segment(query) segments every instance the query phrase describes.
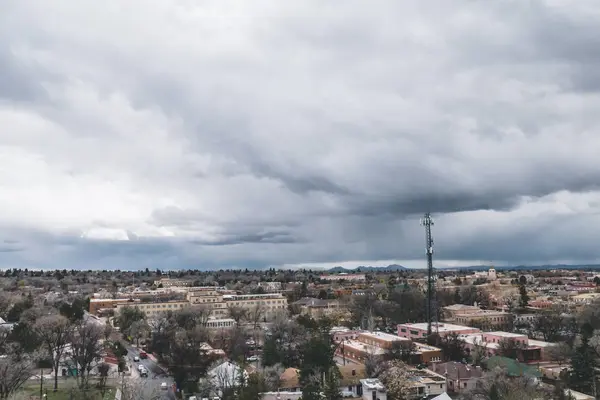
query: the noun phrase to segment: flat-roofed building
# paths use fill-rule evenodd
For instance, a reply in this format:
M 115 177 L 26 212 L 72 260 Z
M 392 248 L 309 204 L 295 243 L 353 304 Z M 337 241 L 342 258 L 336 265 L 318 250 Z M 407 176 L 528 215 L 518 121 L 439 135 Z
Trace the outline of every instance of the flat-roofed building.
M 154 285 L 158 287 L 169 287 L 176 286 L 187 287 L 191 287 L 193 284 L 193 280 L 183 279 L 161 278 L 161 279 L 154 281 Z
M 190 306 L 190 303 L 187 301 L 172 301 L 168 302 L 138 302 L 130 304 L 117 304 L 115 312 L 118 314 L 125 307 L 132 307 L 137 308 L 141 311 L 144 312 L 147 318 L 152 318 L 166 311 L 177 311 Z
M 94 315 L 98 314 L 99 311 L 103 309 L 114 309 L 117 305 L 122 304 L 130 304 L 128 305 L 136 304 L 139 302 L 129 298 L 112 299 L 100 298 L 91 298 L 89 306 L 89 313 Z
M 485 332 L 473 334 L 460 335 L 460 339 L 465 343 L 465 348 L 469 354 L 479 348 L 483 348 L 487 357 L 492 357 L 497 355 L 501 355 L 501 344 L 504 340 L 513 342 L 517 345 L 518 359 L 524 362 L 533 362 L 542 360 L 542 349 L 537 342 L 531 343 L 530 339 L 526 335 L 507 332 L 495 331 L 497 332 Z
M 442 353 L 442 349 L 432 346 L 417 342 L 413 342 L 415 346 L 415 350 L 413 358 L 413 364 L 427 364 L 441 362 L 443 354 Z
M 192 306 L 204 307 L 211 310 L 211 315 L 218 318 L 226 317 L 228 314 L 227 304 L 224 300 L 224 296 L 221 291 L 226 289 L 222 287 L 193 287 L 188 290 L 187 299 Z
M 210 329 L 227 329 L 232 328 L 236 326 L 236 323 L 234 319 L 230 318 L 209 318 L 204 325 L 205 326 Z
M 331 327 L 330 334 L 332 335 L 334 342 L 338 343 L 343 340 L 350 339 L 356 340 L 358 338 L 358 334 L 362 331 L 350 329 L 346 327 Z
M 365 281 L 366 279 L 366 275 L 364 274 L 356 274 L 340 273 L 338 274 L 324 274 L 319 277 L 321 280 L 330 281 L 338 281 L 342 280 L 349 281 Z
M 512 318 L 511 314 L 503 311 L 489 310 L 484 310 L 476 306 L 472 306 L 459 304 L 443 307 L 445 321 L 467 326 L 476 326 L 485 329 L 504 327 L 510 323 Z
M 346 358 L 359 362 L 363 362 L 369 357 L 379 357 L 383 358 L 394 348 L 395 344 L 399 344 L 407 350 L 406 357 L 406 362 L 413 364 L 420 364 L 441 361 L 442 354 L 442 350 L 436 347 L 411 341 L 413 340 L 382 332 L 378 332 L 360 331 L 355 338 L 344 338 L 339 342 L 336 353 L 339 357 Z
M 223 295 L 223 299 L 226 303 L 226 307 L 238 307 L 249 310 L 255 309 L 257 307 L 261 307 L 264 309 L 265 317 L 268 318 L 278 313 L 287 311 L 287 298 L 280 293 L 268 293 L 266 294 L 234 295 Z
M 392 348 L 393 343 L 397 342 L 402 343 L 410 343 L 410 339 L 405 338 L 395 335 L 382 332 L 374 332 L 364 331 L 358 333 L 357 340 L 368 345 L 376 346 L 382 349 L 387 350 Z
M 397 324 L 398 336 L 399 336 L 415 340 L 427 340 L 427 323 L 406 323 L 406 324 Z M 461 334 L 481 333 L 480 329 L 467 326 L 458 325 L 446 323 L 432 323 L 432 332 L 437 334 L 442 337 L 452 333 Z

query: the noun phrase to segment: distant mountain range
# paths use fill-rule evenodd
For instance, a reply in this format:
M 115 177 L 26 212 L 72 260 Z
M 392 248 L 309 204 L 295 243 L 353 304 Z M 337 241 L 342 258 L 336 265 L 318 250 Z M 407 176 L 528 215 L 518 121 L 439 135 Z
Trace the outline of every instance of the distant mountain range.
M 528 266 L 524 265 L 506 266 L 493 266 L 497 270 L 536 270 L 559 269 L 588 270 L 600 270 L 600 264 L 585 264 L 577 265 L 556 264 L 552 265 L 540 265 Z M 415 269 L 402 266 L 402 265 L 393 264 L 383 267 L 361 266 L 353 269 L 349 269 L 339 266 L 324 270 L 327 273 L 357 273 L 380 272 L 394 272 Z M 489 265 L 480 265 L 478 266 L 454 267 L 441 267 L 435 269 L 442 270 L 473 271 L 486 271 L 492 267 Z
M 325 272 L 332 273 L 341 273 L 364 272 L 392 272 L 406 270 L 409 268 L 395 264 L 384 267 L 360 266 L 354 269 L 347 269 L 343 267 L 338 266 L 325 270 Z

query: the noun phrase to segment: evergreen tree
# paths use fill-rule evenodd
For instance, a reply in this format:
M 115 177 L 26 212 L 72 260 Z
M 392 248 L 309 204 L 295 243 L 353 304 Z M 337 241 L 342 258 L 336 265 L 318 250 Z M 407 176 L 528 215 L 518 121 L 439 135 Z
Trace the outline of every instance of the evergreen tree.
M 262 362 L 263 366 L 272 366 L 276 364 L 281 362 L 280 357 L 277 346 L 276 339 L 272 337 L 270 337 L 265 340 L 263 347 L 262 356 Z
M 595 377 L 594 371 L 596 366 L 595 354 L 589 343 L 593 330 L 583 326 L 581 332 L 581 344 L 576 349 L 572 358 L 572 367 L 569 378 L 570 383 L 572 388 L 587 393 L 591 393 L 593 390 L 593 381 Z
M 342 400 L 342 395 L 339 388 L 341 374 L 336 366 L 334 366 L 326 373 L 323 385 L 323 394 L 325 400 Z
M 501 397 L 497 386 L 494 382 L 490 388 L 489 397 L 490 400 L 501 400 Z
M 519 288 L 520 296 L 520 306 L 521 308 L 525 308 L 528 307 L 529 303 L 529 297 L 527 293 L 527 289 L 526 289 L 525 285 L 521 284 Z

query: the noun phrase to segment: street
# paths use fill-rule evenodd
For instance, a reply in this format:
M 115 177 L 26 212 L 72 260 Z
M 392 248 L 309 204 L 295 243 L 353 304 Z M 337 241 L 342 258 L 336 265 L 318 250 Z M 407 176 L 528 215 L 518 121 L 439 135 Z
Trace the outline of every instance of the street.
M 175 396 L 173 389 L 173 381 L 161 367 L 155 362 L 149 358 L 140 360 L 138 363 L 133 361 L 135 356 L 139 356 L 140 350 L 128 344 L 127 349 L 128 351 L 127 360 L 132 370 L 131 381 L 135 386 L 139 385 L 144 394 L 143 399 L 165 399 L 174 400 Z M 141 363 L 148 371 L 148 377 L 141 377 L 137 367 Z M 168 386 L 167 390 L 161 389 L 161 385 L 164 381 Z

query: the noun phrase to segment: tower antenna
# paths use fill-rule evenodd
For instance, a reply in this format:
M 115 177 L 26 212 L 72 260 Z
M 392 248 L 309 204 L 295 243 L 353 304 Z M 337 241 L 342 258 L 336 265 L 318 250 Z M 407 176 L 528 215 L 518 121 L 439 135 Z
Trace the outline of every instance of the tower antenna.
M 421 225 L 425 227 L 426 250 L 427 258 L 427 305 L 426 309 L 427 325 L 427 333 L 429 337 L 432 333 L 432 320 L 434 319 L 433 298 L 434 283 L 433 268 L 433 242 L 431 228 L 434 224 L 434 222 L 429 212 L 428 211 L 420 221 Z M 435 318 L 437 321 L 437 314 Z

